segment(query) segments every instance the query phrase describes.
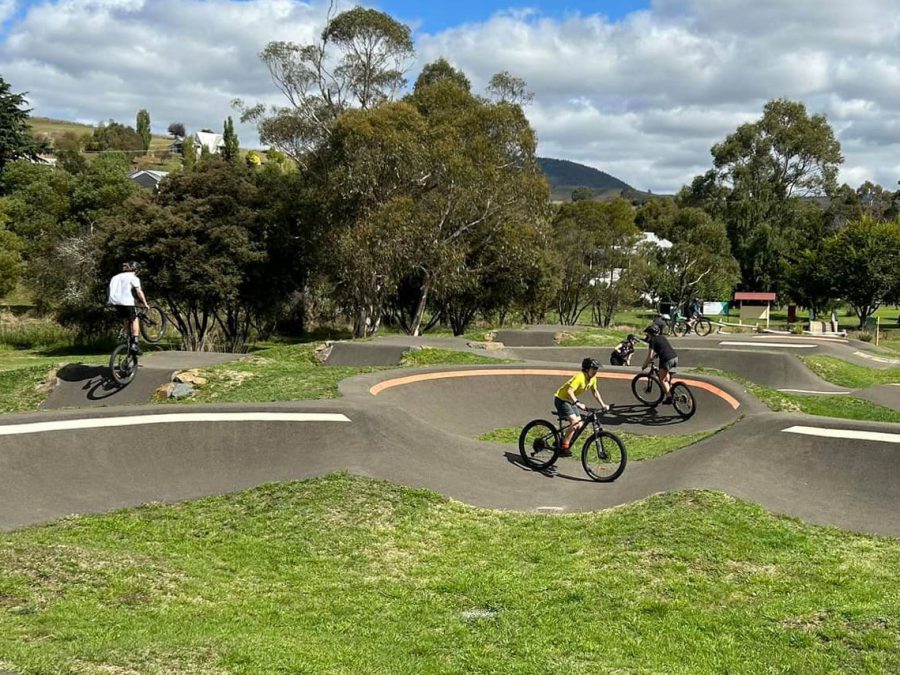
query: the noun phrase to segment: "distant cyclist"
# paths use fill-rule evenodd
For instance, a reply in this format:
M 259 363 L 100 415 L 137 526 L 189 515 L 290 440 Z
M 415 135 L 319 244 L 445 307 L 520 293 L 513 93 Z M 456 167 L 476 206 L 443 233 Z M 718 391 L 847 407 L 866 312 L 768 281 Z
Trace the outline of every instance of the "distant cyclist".
M 672 401 L 670 393 L 670 371 L 676 367 L 678 362 L 677 354 L 666 337 L 662 335 L 659 326 L 654 323 L 645 329 L 649 348 L 647 356 L 641 369 L 646 369 L 658 356 L 659 360 L 659 376 L 664 395 L 663 403 L 670 404 Z
M 560 456 L 572 456 L 569 448 L 571 439 L 574 434 L 583 424 L 579 410 L 587 410 L 586 406 L 578 400 L 578 396 L 589 389 L 603 410 L 608 410 L 609 406 L 605 404 L 598 390 L 596 376 L 600 366 L 599 362 L 592 358 L 585 358 L 582 362 L 581 372 L 572 377 L 559 388 L 555 394 L 554 404 L 558 415 L 569 419 L 571 423 L 567 430 L 562 445 Z
M 615 347 L 610 356 L 610 361 L 611 365 L 616 366 L 631 365 L 631 358 L 634 352 L 639 339 L 637 335 L 629 334 L 620 344 Z
M 150 308 L 142 289 L 139 277 L 140 267 L 139 263 L 135 261 L 130 261 L 122 264 L 122 272 L 112 277 L 109 283 L 108 298 L 108 305 L 114 306 L 119 316 L 125 323 L 131 352 L 138 355 L 143 354 L 138 341 L 139 329 L 139 322 L 135 302 L 135 295 L 145 308 Z

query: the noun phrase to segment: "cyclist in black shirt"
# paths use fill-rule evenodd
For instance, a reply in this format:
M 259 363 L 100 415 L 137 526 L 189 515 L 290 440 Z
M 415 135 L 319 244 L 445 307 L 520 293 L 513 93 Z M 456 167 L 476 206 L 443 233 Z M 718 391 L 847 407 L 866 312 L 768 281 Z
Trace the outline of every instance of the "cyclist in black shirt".
M 635 350 L 636 345 L 639 340 L 638 336 L 630 333 L 626 339 L 622 341 L 619 345 L 615 347 L 610 356 L 610 361 L 611 365 L 616 366 L 630 365 L 631 358 Z
M 645 329 L 649 348 L 647 356 L 641 369 L 647 368 L 655 358 L 659 357 L 659 373 L 664 395 L 663 403 L 671 403 L 670 386 L 670 371 L 676 367 L 678 362 L 677 354 L 666 337 L 662 335 L 659 326 L 652 324 Z

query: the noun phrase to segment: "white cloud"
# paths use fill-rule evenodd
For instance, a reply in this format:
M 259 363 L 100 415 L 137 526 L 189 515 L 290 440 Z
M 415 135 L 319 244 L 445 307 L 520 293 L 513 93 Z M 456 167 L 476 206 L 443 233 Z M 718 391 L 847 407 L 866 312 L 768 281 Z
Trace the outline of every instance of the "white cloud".
M 840 178 L 854 184 L 869 178 L 889 187 L 896 185 L 900 103 L 900 17 L 895 0 L 757 0 L 750 4 L 727 0 L 654 0 L 652 7 L 614 23 L 599 15 L 574 15 L 555 20 L 526 9 L 502 12 L 481 23 L 469 23 L 435 34 L 416 34 L 418 61 L 410 74 L 441 55 L 463 69 L 480 91 L 493 73 L 506 69 L 526 79 L 537 97 L 527 112 L 538 134 L 540 154 L 592 164 L 638 187 L 671 192 L 711 166 L 709 148 L 742 123 L 759 117 L 765 101 L 781 96 L 805 102 L 810 112 L 825 112 L 841 140 L 846 161 Z M 37 114 L 92 121 L 112 118 L 132 123 L 138 108 L 148 108 L 157 131 L 163 131 L 170 121 L 184 121 L 189 128 L 220 127 L 233 98 L 274 103 L 281 101 L 256 53 L 270 40 L 312 41 L 324 23 L 328 0 L 244 0 L 59 0 L 36 6 L 9 26 L 0 50 L 0 70 L 16 91 L 27 90 Z M 0 0 L 0 20 L 16 11 L 12 0 Z M 254 129 L 238 126 L 243 142 L 256 142 Z

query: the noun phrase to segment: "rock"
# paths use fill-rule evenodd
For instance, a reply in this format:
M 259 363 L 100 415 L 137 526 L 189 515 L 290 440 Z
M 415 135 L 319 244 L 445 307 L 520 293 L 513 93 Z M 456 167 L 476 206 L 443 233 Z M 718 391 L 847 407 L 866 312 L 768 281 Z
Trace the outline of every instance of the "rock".
M 180 399 L 194 395 L 194 388 L 190 384 L 182 383 L 174 383 L 173 388 L 169 395 L 170 398 Z
M 198 369 L 192 369 L 183 371 L 176 374 L 173 379 L 177 383 L 192 384 L 196 386 L 201 386 L 207 383 L 207 379 L 200 376 Z
M 475 349 L 481 349 L 487 351 L 498 351 L 504 349 L 504 343 L 500 342 L 492 342 L 488 341 L 484 342 L 479 342 L 471 341 L 466 343 L 468 347 Z
M 325 343 L 315 348 L 314 354 L 316 359 L 321 363 L 325 363 L 328 359 L 332 351 L 334 345 L 333 341 L 326 341 Z
M 497 331 L 493 330 L 485 333 L 484 340 L 487 342 L 492 342 L 495 340 Z
M 164 400 L 170 398 L 173 391 L 177 383 L 170 382 L 159 387 L 155 390 L 152 396 L 153 400 Z
M 560 331 L 554 334 L 554 342 L 558 345 L 565 341 L 574 337 L 572 333 Z
M 43 381 L 39 383 L 35 386 L 35 390 L 37 393 L 48 394 L 53 391 L 60 381 L 57 376 L 58 368 L 53 368 L 48 372 Z

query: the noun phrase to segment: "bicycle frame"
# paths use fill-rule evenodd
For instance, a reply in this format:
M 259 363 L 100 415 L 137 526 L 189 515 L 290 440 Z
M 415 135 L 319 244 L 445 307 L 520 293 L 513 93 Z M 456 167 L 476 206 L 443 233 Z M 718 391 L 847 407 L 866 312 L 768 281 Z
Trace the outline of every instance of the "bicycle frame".
M 571 446 L 575 445 L 578 439 L 589 426 L 595 431 L 599 432 L 602 428 L 597 419 L 597 412 L 595 411 L 586 415 L 582 415 L 582 420 L 583 424 L 576 430 L 570 441 Z M 574 423 L 568 418 L 559 418 L 559 426 L 558 431 L 562 440 L 565 433 Z

